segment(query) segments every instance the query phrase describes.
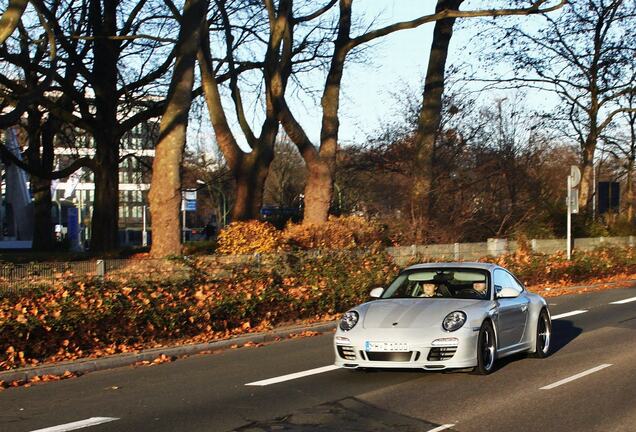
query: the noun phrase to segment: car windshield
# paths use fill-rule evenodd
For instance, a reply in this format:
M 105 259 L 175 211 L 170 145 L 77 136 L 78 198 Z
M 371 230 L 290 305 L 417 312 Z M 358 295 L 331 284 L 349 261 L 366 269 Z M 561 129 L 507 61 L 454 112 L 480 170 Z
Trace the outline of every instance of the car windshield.
M 381 298 L 385 299 L 392 298 L 446 298 L 487 300 L 491 297 L 488 280 L 488 272 L 484 270 L 472 269 L 426 268 L 402 272 L 385 291 Z

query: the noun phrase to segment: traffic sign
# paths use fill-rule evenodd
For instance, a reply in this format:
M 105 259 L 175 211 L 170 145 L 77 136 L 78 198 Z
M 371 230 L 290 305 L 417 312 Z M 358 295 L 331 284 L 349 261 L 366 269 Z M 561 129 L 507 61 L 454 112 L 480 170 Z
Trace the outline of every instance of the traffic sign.
M 186 199 L 185 202 L 185 211 L 196 211 L 197 207 L 197 203 L 196 200 L 190 200 Z
M 571 181 L 571 186 L 572 188 L 576 188 L 579 184 L 581 179 L 581 172 L 578 166 L 574 165 L 571 166 L 570 176 L 572 180 Z

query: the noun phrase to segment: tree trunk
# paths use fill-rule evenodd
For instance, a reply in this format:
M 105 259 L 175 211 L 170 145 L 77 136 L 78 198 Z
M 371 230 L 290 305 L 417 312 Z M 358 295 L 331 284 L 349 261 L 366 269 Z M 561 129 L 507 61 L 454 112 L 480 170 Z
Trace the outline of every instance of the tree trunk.
M 592 199 L 590 192 L 594 181 L 594 156 L 597 140 L 595 134 L 590 133 L 582 150 L 581 179 L 579 186 L 579 207 L 587 212 L 590 210 Z
M 307 168 L 307 181 L 305 189 L 304 213 L 303 224 L 321 224 L 327 221 L 333 193 L 333 181 L 334 171 L 331 167 L 329 162 L 321 158 L 315 160 L 306 164 Z
M 339 100 L 346 57 L 351 48 L 350 44 L 350 37 L 352 14 L 352 0 L 341 0 L 338 32 L 321 102 L 323 112 L 319 151 L 310 148 L 310 144 L 294 139 L 295 134 L 290 135 L 297 145 L 306 163 L 308 173 L 305 190 L 304 213 L 303 224 L 321 224 L 327 221 L 333 193 L 333 186 L 338 145 L 339 125 Z
M 26 126 L 28 139 L 28 145 L 25 155 L 28 165 L 39 171 L 49 173 L 53 170 L 54 148 L 54 137 L 59 123 L 54 119 L 50 118 L 42 124 L 42 114 L 36 109 L 29 109 Z M 51 180 L 43 178 L 31 173 L 30 178 L 30 185 L 33 195 L 33 238 L 32 249 L 38 251 L 48 251 L 54 248 L 54 240 L 51 210 L 52 203 L 51 190 Z
M 258 152 L 254 151 L 241 160 L 240 166 L 235 170 L 236 192 L 235 202 L 231 214 L 232 221 L 241 221 L 258 219 L 263 200 L 263 194 L 264 188 L 272 158 L 271 155 L 263 154 L 268 152 Z
M 151 256 L 162 257 L 181 254 L 181 238 L 179 213 L 181 200 L 181 165 L 185 146 L 189 112 L 192 100 L 195 61 L 201 35 L 202 25 L 206 17 L 208 2 L 204 0 L 186 0 L 176 49 L 176 60 L 168 94 L 166 109 L 161 121 L 160 130 L 153 167 L 153 174 L 149 198 L 152 221 L 152 241 Z
M 416 151 L 413 171 L 412 208 L 414 218 L 419 230 L 425 231 L 429 222 L 433 171 L 432 166 L 434 147 L 441 121 L 442 105 L 445 77 L 445 67 L 455 19 L 443 19 L 435 23 L 433 37 L 425 83 L 422 106 L 420 111 L 415 142 Z M 445 10 L 457 10 L 464 0 L 437 0 L 436 13 Z
M 34 225 L 32 249 L 36 251 L 48 251 L 53 249 L 54 243 L 53 227 L 51 210 L 52 204 L 51 189 L 51 181 L 47 179 L 41 179 L 35 176 L 30 176 L 31 188 L 33 192 L 34 218 Z
M 117 103 L 116 99 L 119 49 L 119 42 L 111 38 L 117 34 L 117 2 L 103 2 L 103 10 L 101 0 L 90 0 L 89 22 L 95 38 L 93 51 L 94 59 L 91 73 L 95 95 L 95 130 L 93 136 L 96 148 L 94 178 L 95 188 L 95 196 L 93 205 L 92 230 L 90 246 L 92 251 L 103 252 L 116 249 L 118 245 L 119 174 L 119 138 L 116 131 L 117 123 Z
M 92 225 L 90 246 L 91 251 L 102 252 L 113 250 L 118 247 L 119 174 L 119 142 L 109 133 L 103 133 L 97 130 L 95 134 L 96 148 L 94 178 L 95 190 L 93 206 Z
M 631 224 L 634 214 L 634 209 L 633 202 L 634 198 L 633 181 L 634 159 L 630 156 L 628 161 L 626 185 L 627 219 Z

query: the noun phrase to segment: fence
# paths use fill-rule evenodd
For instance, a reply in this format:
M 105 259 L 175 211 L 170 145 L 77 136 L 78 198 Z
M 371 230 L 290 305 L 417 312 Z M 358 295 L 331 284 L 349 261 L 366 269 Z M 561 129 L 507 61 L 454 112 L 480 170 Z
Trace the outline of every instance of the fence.
M 520 246 L 517 241 L 511 241 L 507 239 L 488 239 L 487 242 L 473 243 L 461 243 L 426 245 L 417 245 L 387 248 L 387 252 L 394 257 L 397 264 L 402 265 L 411 261 L 415 258 L 439 259 L 459 261 L 469 261 L 488 256 L 496 257 L 506 254 L 516 252 Z M 625 237 L 602 237 L 574 239 L 574 250 L 589 251 L 602 246 L 625 247 L 634 247 L 636 243 L 636 236 L 629 236 Z M 566 251 L 567 239 L 533 239 L 528 241 L 528 246 L 531 252 L 537 254 L 552 254 Z
M 147 280 L 158 280 L 168 278 L 189 277 L 186 266 L 174 264 L 166 260 L 151 260 L 107 259 L 109 260 L 57 262 L 34 263 L 22 264 L 0 263 L 0 294 L 15 293 L 25 289 L 46 288 L 69 281 L 98 278 L 102 280 L 114 280 L 124 277 L 128 280 L 140 279 Z
M 146 260 L 116 259 L 107 260 L 16 264 L 0 263 L 0 294 L 17 293 L 25 289 L 44 288 L 51 287 L 69 280 L 82 280 L 88 278 L 98 278 L 102 280 L 111 280 L 124 279 L 128 281 L 137 279 L 146 281 L 186 279 L 191 277 L 192 270 L 186 261 L 145 259 Z M 386 248 L 387 253 L 391 255 L 397 264 L 401 266 L 419 259 L 432 259 L 456 261 L 468 261 L 490 256 L 495 257 L 516 251 L 519 247 L 518 242 L 505 239 L 488 239 L 488 242 L 426 245 L 417 245 Z M 198 257 L 206 262 L 208 270 L 208 277 L 222 279 L 231 276 L 234 269 L 245 265 L 270 267 L 275 264 L 280 265 L 277 255 L 256 255 L 231 256 L 213 255 Z M 636 246 L 636 235 L 627 237 L 612 237 L 582 238 L 574 240 L 574 249 L 585 251 L 593 250 L 601 246 L 632 247 Z M 566 239 L 534 239 L 528 241 L 528 245 L 533 253 L 550 254 L 566 250 Z M 306 251 L 298 254 L 289 253 L 284 261 L 309 259 L 329 251 Z

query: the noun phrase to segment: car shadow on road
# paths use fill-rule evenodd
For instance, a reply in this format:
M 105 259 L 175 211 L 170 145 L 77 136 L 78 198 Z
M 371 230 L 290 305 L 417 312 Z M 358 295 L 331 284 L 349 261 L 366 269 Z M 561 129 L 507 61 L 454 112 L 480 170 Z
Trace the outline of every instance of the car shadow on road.
M 560 319 L 552 322 L 552 339 L 551 341 L 550 356 L 555 354 L 573 341 L 582 333 L 582 329 L 573 325 L 573 321 Z M 501 359 L 498 363 L 497 368 L 501 369 L 505 367 L 509 364 L 521 359 L 527 357 L 527 353 L 520 353 Z
M 569 320 L 560 319 L 552 322 L 552 331 L 551 354 L 555 354 L 574 340 L 582 333 L 582 329 L 573 325 L 573 322 Z

